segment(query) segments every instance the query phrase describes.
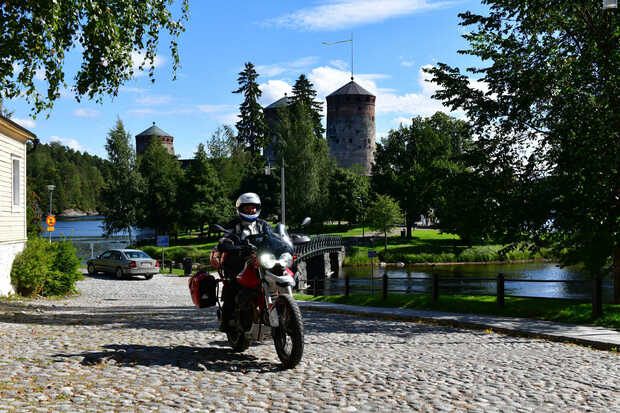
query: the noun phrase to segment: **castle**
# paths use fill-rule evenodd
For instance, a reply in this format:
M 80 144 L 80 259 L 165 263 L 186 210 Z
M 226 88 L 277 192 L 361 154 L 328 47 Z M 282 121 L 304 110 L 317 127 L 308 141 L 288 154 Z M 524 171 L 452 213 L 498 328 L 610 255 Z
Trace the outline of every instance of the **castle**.
M 327 126 L 326 130 L 327 140 L 330 153 L 336 160 L 339 167 L 346 168 L 358 167 L 366 175 L 370 175 L 374 160 L 376 131 L 375 116 L 375 101 L 376 97 L 356 83 L 352 76 L 351 81 L 326 97 L 327 103 Z M 160 129 L 154 124 L 136 136 L 136 154 L 142 155 L 153 137 L 160 140 L 169 153 L 174 155 L 174 137 Z M 279 121 L 278 110 L 288 106 L 292 103 L 292 99 L 286 96 L 269 105 L 263 109 L 266 121 L 269 128 L 272 143 L 277 138 L 276 131 L 276 126 Z M 275 158 L 274 144 L 270 144 L 264 151 L 266 157 L 270 163 L 278 163 Z M 181 160 L 184 169 L 192 160 Z
M 327 103 L 327 141 L 330 153 L 336 160 L 339 167 L 346 168 L 360 167 L 364 174 L 369 175 L 374 161 L 376 129 L 375 120 L 375 96 L 363 88 L 351 78 L 351 81 L 326 97 Z M 293 99 L 286 96 L 264 108 L 265 119 L 269 128 L 272 143 L 276 137 L 275 127 L 279 121 L 278 110 L 291 104 Z M 265 155 L 271 163 L 276 163 L 273 144 L 270 144 L 265 150 Z

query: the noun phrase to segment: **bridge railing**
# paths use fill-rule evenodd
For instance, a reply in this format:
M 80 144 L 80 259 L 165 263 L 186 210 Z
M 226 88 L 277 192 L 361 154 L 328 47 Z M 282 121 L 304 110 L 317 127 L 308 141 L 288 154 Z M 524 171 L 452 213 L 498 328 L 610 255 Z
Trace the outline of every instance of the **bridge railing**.
M 311 238 L 309 242 L 295 246 L 295 255 L 297 255 L 298 259 L 303 259 L 316 253 L 327 250 L 334 250 L 342 247 L 342 237 L 338 235 L 318 235 Z

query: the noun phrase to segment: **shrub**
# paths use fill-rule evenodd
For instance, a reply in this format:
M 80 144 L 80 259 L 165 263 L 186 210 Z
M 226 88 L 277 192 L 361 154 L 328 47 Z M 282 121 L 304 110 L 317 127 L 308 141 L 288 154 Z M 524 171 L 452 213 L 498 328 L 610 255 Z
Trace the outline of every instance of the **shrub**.
M 75 249 L 71 243 L 66 241 L 51 244 L 42 238 L 36 238 L 28 241 L 25 249 L 15 258 L 11 271 L 11 281 L 17 293 L 22 296 L 41 295 L 45 296 L 64 295 L 75 292 L 75 282 L 83 277 L 77 270 L 80 262 L 75 253 Z

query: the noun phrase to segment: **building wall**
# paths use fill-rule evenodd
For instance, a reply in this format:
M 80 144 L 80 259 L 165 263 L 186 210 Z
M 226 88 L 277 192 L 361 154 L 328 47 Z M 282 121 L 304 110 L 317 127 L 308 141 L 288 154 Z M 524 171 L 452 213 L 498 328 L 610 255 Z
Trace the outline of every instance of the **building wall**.
M 376 129 L 375 122 L 375 97 L 366 95 L 336 95 L 327 98 L 327 139 L 331 155 L 335 157 L 339 167 L 350 168 L 356 165 L 360 165 L 365 174 L 369 176 L 374 159 Z
M 26 139 L 18 136 L 10 137 L 12 131 L 5 123 L 0 123 L 0 296 L 13 292 L 10 282 L 10 272 L 13 260 L 18 253 L 24 248 L 27 239 L 26 214 Z M 13 159 L 20 159 L 19 204 L 16 208 L 13 204 Z
M 141 155 L 145 152 L 147 147 L 150 143 L 152 138 L 159 139 L 163 146 L 165 147 L 169 154 L 174 155 L 174 138 L 167 136 L 147 136 L 141 135 L 143 136 L 136 136 L 136 154 Z

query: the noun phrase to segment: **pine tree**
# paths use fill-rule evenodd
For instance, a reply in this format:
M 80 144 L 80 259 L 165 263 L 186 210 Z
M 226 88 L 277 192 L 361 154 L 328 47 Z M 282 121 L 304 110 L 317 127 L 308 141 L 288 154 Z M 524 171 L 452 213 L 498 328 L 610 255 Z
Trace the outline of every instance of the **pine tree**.
M 258 101 L 262 93 L 260 90 L 256 81 L 258 75 L 251 62 L 247 62 L 243 71 L 239 73 L 238 83 L 240 87 L 232 93 L 243 93 L 244 99 L 240 106 L 240 119 L 236 124 L 237 132 L 237 138 L 247 151 L 254 154 L 258 154 L 267 142 L 269 134 L 262 108 Z
M 304 74 L 301 74 L 293 86 L 293 95 L 292 97 L 293 103 L 300 103 L 306 105 L 309 111 L 313 124 L 314 131 L 317 138 L 321 138 L 325 130 L 322 124 L 322 102 L 316 100 L 317 93 L 313 88 L 313 84 L 308 80 Z
M 117 119 L 116 126 L 109 132 L 105 147 L 111 164 L 110 175 L 102 191 L 102 197 L 104 220 L 104 227 L 107 234 L 127 230 L 131 240 L 131 227 L 137 224 L 137 201 L 140 190 L 140 176 L 137 170 L 135 153 L 130 144 L 131 135 L 125 131 L 122 120 Z

